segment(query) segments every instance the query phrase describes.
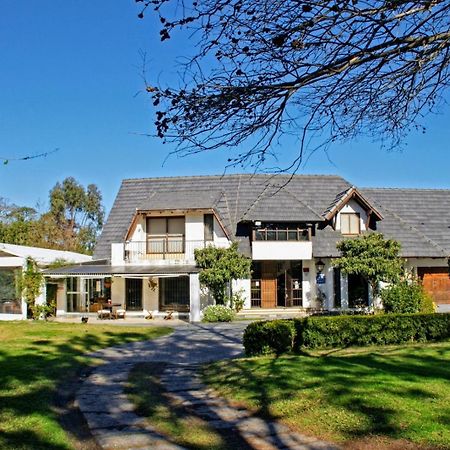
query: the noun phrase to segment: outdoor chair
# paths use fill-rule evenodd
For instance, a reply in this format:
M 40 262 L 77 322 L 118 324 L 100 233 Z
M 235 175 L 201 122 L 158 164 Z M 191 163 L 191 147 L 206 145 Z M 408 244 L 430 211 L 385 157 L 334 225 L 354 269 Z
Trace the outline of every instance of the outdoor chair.
M 147 310 L 142 311 L 144 312 L 144 318 L 148 320 L 154 319 L 153 318 L 153 314 Z
M 111 313 L 110 309 L 101 309 L 97 311 L 97 315 L 98 319 L 111 319 Z
M 114 312 L 116 319 L 125 319 L 126 313 L 126 309 L 122 308 L 119 308 L 114 311 Z

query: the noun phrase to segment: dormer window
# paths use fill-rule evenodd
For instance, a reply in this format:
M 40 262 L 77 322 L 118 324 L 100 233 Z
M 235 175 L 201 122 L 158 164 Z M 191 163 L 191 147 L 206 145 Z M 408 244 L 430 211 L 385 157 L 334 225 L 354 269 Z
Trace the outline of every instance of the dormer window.
M 361 233 L 360 224 L 360 213 L 340 213 L 340 229 L 342 234 L 347 235 L 357 235 Z

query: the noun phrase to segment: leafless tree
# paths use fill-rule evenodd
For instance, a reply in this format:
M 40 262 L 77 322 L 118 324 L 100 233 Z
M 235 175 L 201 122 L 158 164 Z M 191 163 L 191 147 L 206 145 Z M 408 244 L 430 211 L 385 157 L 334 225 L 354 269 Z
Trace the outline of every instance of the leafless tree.
M 180 88 L 146 85 L 154 105 L 158 106 L 156 114 L 156 134 L 164 140 L 178 142 L 176 153 L 185 154 L 246 144 L 248 151 L 230 156 L 229 163 L 263 165 L 280 137 L 290 133 L 299 137 L 299 155 L 286 170 L 297 169 L 312 141 L 316 148 L 364 134 L 381 139 L 385 145 L 396 146 L 413 127 L 420 128 L 420 117 L 435 108 L 449 84 L 450 44 L 450 0 L 200 0 L 187 3 L 181 0 L 135 0 L 141 4 L 140 18 L 153 9 L 159 16 L 161 24 L 160 36 L 162 41 L 169 39 L 174 32 L 186 31 L 196 44 L 196 53 L 183 68 Z

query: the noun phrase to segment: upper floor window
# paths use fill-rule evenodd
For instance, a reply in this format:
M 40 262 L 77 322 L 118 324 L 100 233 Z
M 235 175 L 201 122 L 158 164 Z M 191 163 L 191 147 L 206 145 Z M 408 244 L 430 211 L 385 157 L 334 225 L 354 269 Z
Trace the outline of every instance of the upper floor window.
M 147 253 L 154 254 L 179 253 L 184 253 L 184 247 L 185 223 L 185 217 L 147 217 Z
M 204 240 L 207 241 L 213 241 L 214 239 L 214 215 L 212 214 L 204 214 Z
M 360 213 L 340 213 L 340 225 L 341 233 L 347 235 L 355 235 L 360 234 L 361 229 L 360 228 Z
M 308 229 L 304 229 L 293 226 L 280 224 L 278 225 L 270 225 L 265 228 L 261 228 L 254 230 L 254 240 L 261 241 L 261 240 L 274 241 L 305 241 L 309 240 L 309 233 Z

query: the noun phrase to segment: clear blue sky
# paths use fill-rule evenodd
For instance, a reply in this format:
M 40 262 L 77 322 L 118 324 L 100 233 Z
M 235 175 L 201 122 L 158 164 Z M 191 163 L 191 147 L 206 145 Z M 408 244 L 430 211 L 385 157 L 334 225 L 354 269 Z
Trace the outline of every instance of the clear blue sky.
M 13 158 L 60 148 L 60 151 L 45 158 L 22 162 L 11 161 L 7 166 L 0 165 L 0 195 L 15 203 L 32 206 L 47 201 L 48 192 L 55 182 L 71 175 L 84 184 L 95 182 L 103 193 L 105 205 L 109 210 L 122 178 L 222 173 L 226 159 L 225 152 L 170 160 L 162 167 L 164 159 L 172 147 L 163 146 L 159 140 L 138 135 L 152 130 L 152 112 L 150 103 L 144 94 L 135 95 L 142 87 L 139 50 L 146 51 L 149 59 L 148 77 L 172 80 L 175 72 L 173 61 L 189 48 L 189 43 L 176 39 L 162 45 L 158 38 L 159 27 L 149 14 L 145 20 L 137 19 L 138 7 L 133 0 L 92 0 L 81 2 L 77 0 L 45 0 L 25 2 L 2 0 L 0 6 L 0 156 Z M 337 173 L 358 186 L 423 187 L 450 188 L 450 108 L 447 104 L 438 115 L 428 116 L 424 122 L 427 127 L 427 134 L 411 133 L 403 152 L 388 153 L 364 140 L 330 148 L 329 158 L 323 153 L 316 153 L 302 171 L 306 173 Z M 296 149 L 283 148 L 286 157 Z

